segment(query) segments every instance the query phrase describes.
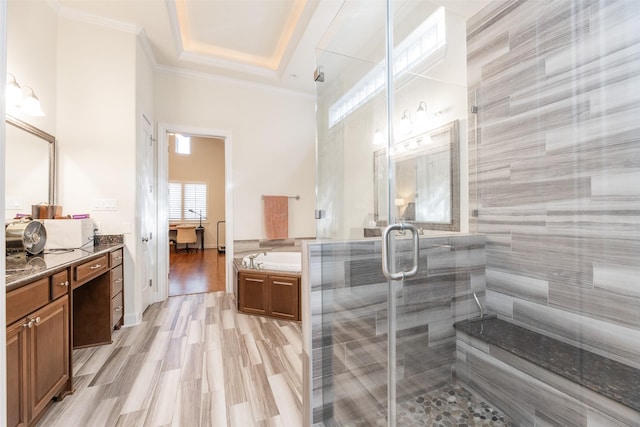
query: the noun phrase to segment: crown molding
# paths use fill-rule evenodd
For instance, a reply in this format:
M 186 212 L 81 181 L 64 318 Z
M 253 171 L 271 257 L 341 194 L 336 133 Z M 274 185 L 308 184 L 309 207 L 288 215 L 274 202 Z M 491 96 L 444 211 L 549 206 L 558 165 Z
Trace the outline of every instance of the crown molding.
M 154 67 L 156 71 L 167 74 L 176 74 L 184 77 L 195 78 L 222 83 L 227 83 L 242 87 L 283 93 L 285 94 L 303 97 L 313 100 L 315 99 L 315 94 L 290 89 L 278 86 L 273 84 L 254 82 L 243 79 L 239 79 L 205 72 L 196 71 L 184 68 L 169 66 L 159 64 Z
M 58 0 L 48 0 L 48 2 L 57 13 L 59 17 L 70 19 L 115 30 L 133 34 L 137 34 L 144 30 L 143 28 L 135 24 L 116 20 L 84 12 L 61 5 Z

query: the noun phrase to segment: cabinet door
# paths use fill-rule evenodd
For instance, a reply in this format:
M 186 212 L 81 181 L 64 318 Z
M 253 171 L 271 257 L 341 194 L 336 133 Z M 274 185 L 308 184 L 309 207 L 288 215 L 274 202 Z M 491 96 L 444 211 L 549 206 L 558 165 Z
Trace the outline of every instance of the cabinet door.
M 11 427 L 27 425 L 27 367 L 28 361 L 26 331 L 27 331 L 26 325 L 22 320 L 6 328 L 7 388 L 7 426 Z
M 269 303 L 268 308 L 271 315 L 291 320 L 299 320 L 299 279 L 295 277 L 269 275 Z
M 50 400 L 62 390 L 69 377 L 69 311 L 67 298 L 60 298 L 27 317 L 33 321 L 33 325 L 29 330 L 30 358 L 30 418 L 35 417 L 46 407 Z
M 248 313 L 263 314 L 267 314 L 267 294 L 268 290 L 267 285 L 267 276 L 263 274 L 255 274 L 239 273 L 239 310 Z

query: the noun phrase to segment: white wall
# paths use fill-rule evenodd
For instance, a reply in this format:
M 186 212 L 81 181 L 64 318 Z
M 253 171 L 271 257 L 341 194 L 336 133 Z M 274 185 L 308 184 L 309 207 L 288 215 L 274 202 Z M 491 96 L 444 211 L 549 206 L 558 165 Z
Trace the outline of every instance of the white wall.
M 57 129 L 59 166 L 58 171 L 59 200 L 66 214 L 90 213 L 93 220 L 100 225 L 100 232 L 104 234 L 116 234 L 125 233 L 125 319 L 131 318 L 132 312 L 139 308 L 139 302 L 134 300 L 134 291 L 137 285 L 135 274 L 136 247 L 137 241 L 132 233 L 136 222 L 136 112 L 136 38 L 134 34 L 60 17 L 58 32 L 58 118 Z M 117 200 L 117 210 L 111 211 L 92 210 L 93 198 L 108 198 Z
M 233 159 L 234 227 L 233 234 L 235 240 L 259 239 L 265 238 L 262 217 L 261 194 L 300 195 L 300 200 L 291 200 L 289 212 L 289 237 L 315 237 L 315 130 L 314 97 L 273 89 L 261 86 L 240 84 L 234 81 L 210 78 L 194 74 L 188 75 L 167 71 L 156 72 L 156 115 L 158 122 L 195 127 L 224 130 L 233 133 Z
M 44 2 L 34 1 L 11 1 L 7 3 L 7 72 L 13 74 L 21 86 L 27 86 L 32 88 L 39 99 L 46 116 L 40 117 L 32 117 L 18 113 L 13 115 L 49 133 L 55 135 L 57 120 L 56 109 L 57 81 L 57 51 L 56 46 L 58 21 L 56 12 Z

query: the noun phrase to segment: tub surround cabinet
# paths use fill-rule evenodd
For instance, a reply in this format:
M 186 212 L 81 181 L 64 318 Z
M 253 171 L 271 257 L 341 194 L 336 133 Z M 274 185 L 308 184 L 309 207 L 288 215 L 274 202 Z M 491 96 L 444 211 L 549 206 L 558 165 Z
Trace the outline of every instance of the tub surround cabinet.
M 12 427 L 34 425 L 54 398 L 58 399 L 73 392 L 71 355 L 73 348 L 110 343 L 112 327 L 122 326 L 122 292 L 123 286 L 122 273 L 123 245 L 111 245 L 88 254 L 84 251 L 77 251 L 77 255 L 54 255 L 53 260 L 60 256 L 68 261 L 51 262 L 51 258 L 42 257 L 42 265 L 17 277 L 7 277 L 6 315 L 7 387 L 7 425 Z M 34 256 L 20 261 L 33 264 Z
M 300 275 L 293 275 L 269 272 L 261 272 L 239 271 L 237 275 L 238 301 L 238 310 L 245 313 L 263 315 L 289 320 L 300 321 Z

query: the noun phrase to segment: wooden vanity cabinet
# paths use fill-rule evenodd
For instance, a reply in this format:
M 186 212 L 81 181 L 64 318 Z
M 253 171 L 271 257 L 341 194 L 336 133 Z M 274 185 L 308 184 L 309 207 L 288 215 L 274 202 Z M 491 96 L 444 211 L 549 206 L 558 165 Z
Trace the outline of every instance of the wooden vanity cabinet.
M 73 263 L 53 269 L 46 276 L 6 292 L 6 297 L 7 425 L 11 427 L 20 426 L 32 426 L 39 420 L 52 400 L 73 392 L 71 348 L 112 343 L 112 329 L 122 326 L 124 306 L 123 249 L 120 248 L 90 257 L 84 257 Z
M 257 272 L 256 273 L 240 271 L 238 275 L 238 310 L 246 313 L 264 315 L 290 320 L 300 320 L 300 280 L 298 276 Z
M 77 265 L 73 267 L 73 349 L 104 344 L 110 344 L 112 340 L 112 332 L 114 328 L 118 329 L 123 323 L 124 304 L 123 291 L 124 283 L 123 266 L 123 249 L 120 248 Z
M 69 301 L 67 292 L 59 293 L 56 299 L 48 297 L 44 302 L 42 295 L 46 292 L 53 296 L 54 282 L 52 276 L 38 280 L 33 283 L 7 293 L 7 320 L 11 322 L 6 329 L 7 373 L 7 426 L 27 426 L 34 422 L 54 397 L 69 391 L 70 385 Z M 31 298 L 30 293 L 34 293 L 35 298 Z
M 110 260 L 111 300 L 112 328 L 119 329 L 123 325 L 124 315 L 124 306 L 123 287 L 124 283 L 123 266 L 122 262 L 123 258 L 123 250 L 121 249 L 110 253 Z
M 7 426 L 11 427 L 20 426 L 26 426 L 28 423 L 27 410 L 27 389 L 28 381 L 27 368 L 29 364 L 27 348 L 27 331 L 22 322 L 16 322 L 8 327 L 6 331 L 6 350 L 7 372 Z

